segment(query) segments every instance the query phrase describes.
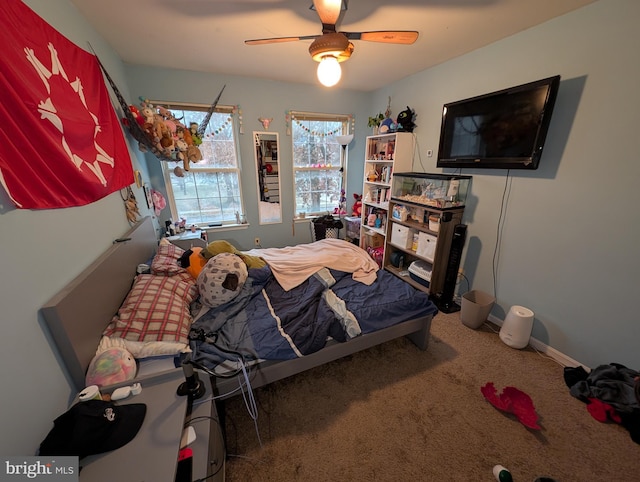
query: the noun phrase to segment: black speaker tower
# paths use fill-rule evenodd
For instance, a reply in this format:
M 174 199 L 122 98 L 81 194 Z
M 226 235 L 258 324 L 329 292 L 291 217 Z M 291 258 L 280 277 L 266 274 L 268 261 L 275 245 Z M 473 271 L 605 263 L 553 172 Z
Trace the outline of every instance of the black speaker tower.
M 454 227 L 454 231 L 445 276 L 443 290 L 440 295 L 435 297 L 434 301 L 440 311 L 447 313 L 452 313 L 460 310 L 460 306 L 453 301 L 454 293 L 463 249 L 466 237 L 467 226 L 464 224 L 459 224 Z

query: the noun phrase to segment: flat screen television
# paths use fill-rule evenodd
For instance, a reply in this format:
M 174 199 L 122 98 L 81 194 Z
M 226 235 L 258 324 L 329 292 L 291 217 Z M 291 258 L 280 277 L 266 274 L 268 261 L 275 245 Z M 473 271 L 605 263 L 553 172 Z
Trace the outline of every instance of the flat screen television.
M 560 75 L 521 85 L 467 99 L 445 104 L 443 108 L 437 167 L 451 168 L 528 169 L 533 170 L 538 168 L 560 82 Z

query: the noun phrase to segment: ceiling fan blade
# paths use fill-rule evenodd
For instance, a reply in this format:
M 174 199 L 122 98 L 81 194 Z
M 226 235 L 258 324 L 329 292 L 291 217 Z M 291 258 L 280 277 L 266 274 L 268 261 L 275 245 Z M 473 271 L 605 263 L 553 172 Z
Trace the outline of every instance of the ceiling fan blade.
M 404 44 L 412 44 L 417 40 L 419 33 L 416 31 L 371 31 L 367 32 L 341 32 L 350 40 L 360 40 L 385 43 Z
M 304 40 L 313 40 L 319 37 L 321 35 L 308 35 L 310 36 L 287 37 L 269 38 L 261 39 L 245 40 L 245 44 L 250 45 L 259 45 L 288 42 Z
M 313 0 L 313 5 L 323 25 L 323 29 L 326 26 L 333 26 L 333 31 L 335 31 L 335 25 L 337 22 L 341 12 L 342 0 Z

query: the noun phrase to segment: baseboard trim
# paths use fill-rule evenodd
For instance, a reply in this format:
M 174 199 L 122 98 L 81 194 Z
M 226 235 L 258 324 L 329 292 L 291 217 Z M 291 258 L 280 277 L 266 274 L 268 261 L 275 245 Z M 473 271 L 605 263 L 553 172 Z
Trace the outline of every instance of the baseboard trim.
M 535 349 L 553 359 L 565 367 L 573 367 L 582 366 L 587 371 L 591 370 L 589 367 L 579 362 L 550 346 L 531 336 L 528 343 Z M 491 314 L 490 313 L 488 320 L 501 327 L 504 321 Z

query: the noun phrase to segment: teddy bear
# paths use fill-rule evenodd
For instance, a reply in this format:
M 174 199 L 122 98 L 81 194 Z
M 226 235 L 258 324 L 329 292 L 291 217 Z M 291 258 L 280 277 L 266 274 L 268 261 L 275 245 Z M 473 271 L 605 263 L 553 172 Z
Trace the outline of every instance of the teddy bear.
M 187 144 L 184 140 L 179 139 L 175 141 L 176 153 L 176 159 L 180 161 L 184 161 L 188 149 L 188 145 Z
M 154 111 L 151 107 L 147 106 L 144 106 L 140 112 L 141 116 L 144 120 L 144 122 L 150 123 L 154 124 Z
M 189 162 L 197 162 L 201 160 L 202 160 L 202 155 L 200 151 L 195 145 L 192 145 L 187 147 L 186 158 Z

